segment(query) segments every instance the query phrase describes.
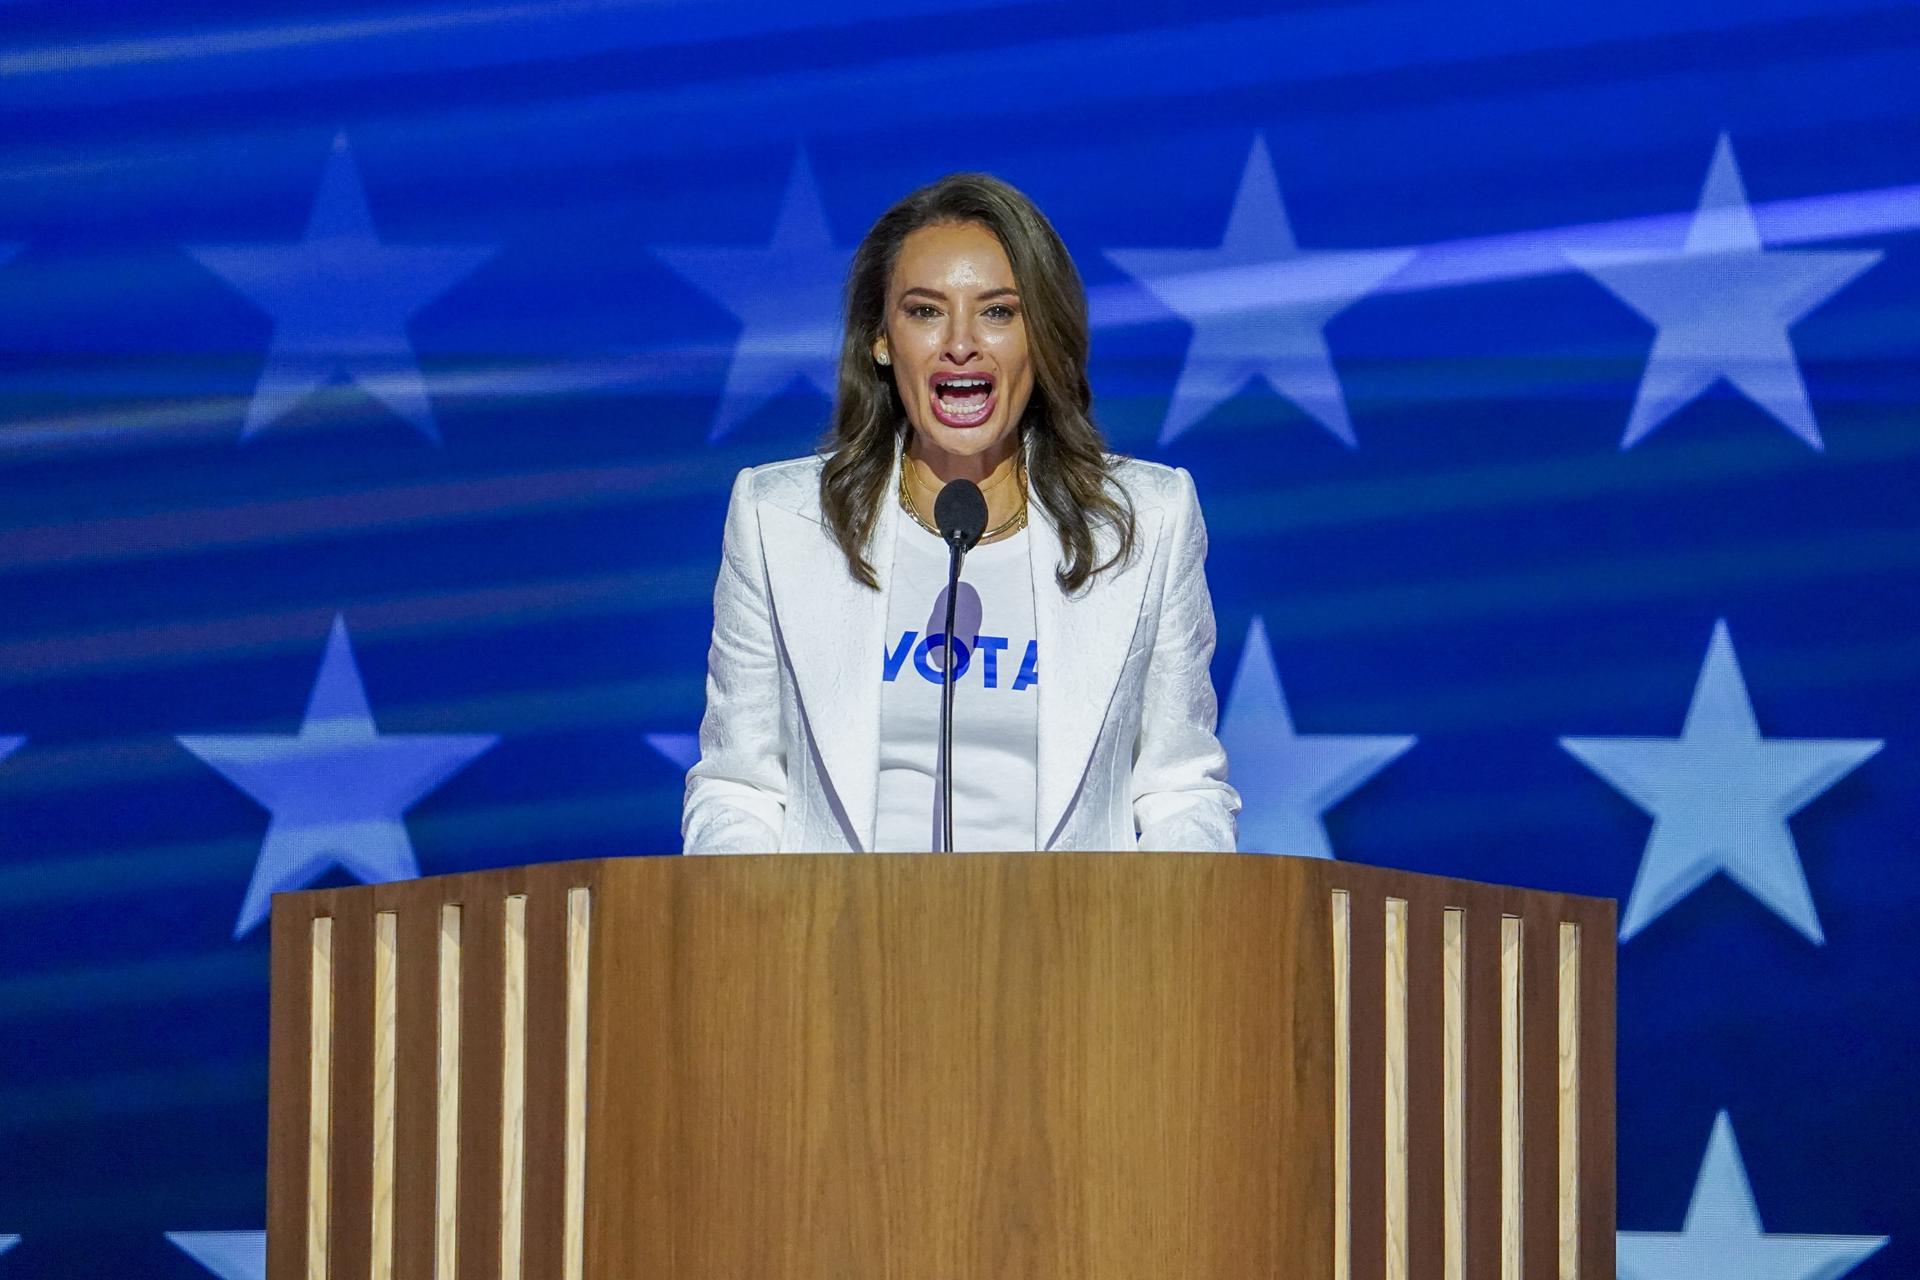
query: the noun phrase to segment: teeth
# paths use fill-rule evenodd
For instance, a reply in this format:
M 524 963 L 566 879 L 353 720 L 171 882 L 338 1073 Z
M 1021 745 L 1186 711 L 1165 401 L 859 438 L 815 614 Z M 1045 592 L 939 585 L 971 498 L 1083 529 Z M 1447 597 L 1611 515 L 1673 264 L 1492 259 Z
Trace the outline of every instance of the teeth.
M 944 391 L 982 391 L 987 389 L 990 385 L 986 380 L 980 379 L 951 379 L 940 383 L 940 389 Z

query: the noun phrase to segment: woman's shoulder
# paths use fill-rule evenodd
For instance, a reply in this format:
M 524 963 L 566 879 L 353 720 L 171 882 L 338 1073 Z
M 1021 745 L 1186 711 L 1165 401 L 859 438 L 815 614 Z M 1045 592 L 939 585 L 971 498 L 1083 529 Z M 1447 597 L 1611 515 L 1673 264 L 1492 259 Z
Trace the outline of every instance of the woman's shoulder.
M 1109 473 L 1133 501 L 1137 509 L 1174 506 L 1191 500 L 1188 496 L 1192 491 L 1192 481 L 1184 469 L 1110 452 L 1107 456 Z
M 823 456 L 815 454 L 757 465 L 742 471 L 738 482 L 747 497 L 757 505 L 772 505 L 817 519 L 820 507 L 820 477 L 825 461 Z

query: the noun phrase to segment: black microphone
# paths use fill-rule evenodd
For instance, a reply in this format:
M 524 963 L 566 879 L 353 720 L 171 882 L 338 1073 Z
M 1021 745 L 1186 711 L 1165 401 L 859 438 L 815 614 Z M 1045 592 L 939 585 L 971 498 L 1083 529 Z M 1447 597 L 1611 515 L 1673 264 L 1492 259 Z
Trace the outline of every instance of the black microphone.
M 947 483 L 936 497 L 933 517 L 943 540 L 948 544 L 950 554 L 945 625 L 945 645 L 940 733 L 940 790 L 945 852 L 954 852 L 952 789 L 952 718 L 957 591 L 963 556 L 977 544 L 985 529 L 989 512 L 980 486 L 964 478 Z
M 937 496 L 934 506 L 934 520 L 942 538 L 961 555 L 972 549 L 984 532 L 988 517 L 988 508 L 981 489 L 973 481 L 958 479 L 947 483 Z

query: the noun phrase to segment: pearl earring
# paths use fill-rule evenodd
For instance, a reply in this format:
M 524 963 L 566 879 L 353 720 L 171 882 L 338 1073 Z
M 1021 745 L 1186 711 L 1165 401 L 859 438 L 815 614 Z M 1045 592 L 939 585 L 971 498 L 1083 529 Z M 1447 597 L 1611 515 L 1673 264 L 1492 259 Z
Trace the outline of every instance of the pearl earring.
M 890 355 L 883 351 L 876 354 L 876 359 L 879 364 L 884 365 L 891 365 Z

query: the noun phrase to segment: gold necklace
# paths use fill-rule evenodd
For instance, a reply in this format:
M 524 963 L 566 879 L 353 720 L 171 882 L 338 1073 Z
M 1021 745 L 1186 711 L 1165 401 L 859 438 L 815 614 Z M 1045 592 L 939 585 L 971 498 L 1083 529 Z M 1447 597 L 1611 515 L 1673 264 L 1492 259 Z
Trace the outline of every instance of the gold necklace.
M 942 536 L 937 528 L 922 517 L 911 497 L 908 478 L 907 460 L 903 452 L 901 460 L 898 499 L 901 506 L 920 528 L 937 537 Z M 994 528 L 983 532 L 978 542 L 983 543 L 1025 527 L 1027 520 L 1027 503 L 1024 497 L 1024 470 L 1017 462 L 1016 467 L 1022 479 L 1023 501 L 1014 514 Z

